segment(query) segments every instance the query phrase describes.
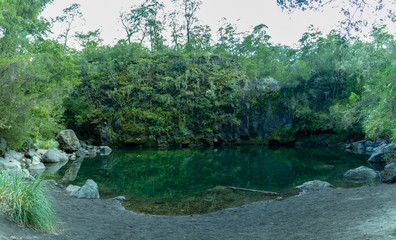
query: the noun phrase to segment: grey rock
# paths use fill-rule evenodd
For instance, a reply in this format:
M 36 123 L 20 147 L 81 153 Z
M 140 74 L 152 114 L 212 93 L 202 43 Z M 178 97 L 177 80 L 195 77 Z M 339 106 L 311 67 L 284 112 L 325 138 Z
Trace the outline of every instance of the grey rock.
M 31 158 L 36 155 L 36 151 L 33 149 L 29 149 L 24 155 L 26 156 L 24 157 Z
M 88 155 L 88 151 L 82 148 L 80 149 L 75 153 L 76 157 L 79 157 L 77 158 L 82 157 L 86 157 L 84 156 Z
M 20 162 L 15 161 L 7 159 L 1 158 L 0 156 L 0 169 L 7 170 L 15 170 L 17 171 L 21 170 L 21 166 Z
M 56 140 L 57 140 L 59 144 L 59 148 L 69 153 L 78 151 L 81 147 L 79 140 L 73 130 L 69 129 L 67 130 L 63 130 L 56 136 Z
M 80 141 L 80 145 L 82 149 L 86 149 L 87 147 L 87 145 L 84 141 L 80 140 L 79 143 Z
M 384 155 L 391 152 L 392 151 L 396 150 L 396 145 L 395 143 L 392 143 L 388 144 L 383 144 L 373 149 L 373 153 L 368 160 L 369 163 L 375 163 L 373 164 L 380 163 L 385 163 L 385 161 L 383 158 Z
M 374 170 L 370 168 L 362 166 L 359 167 L 354 169 L 351 169 L 344 173 L 344 179 L 349 182 L 359 183 L 363 183 L 377 178 L 378 176 L 377 172 Z
M 66 188 L 66 192 L 67 192 L 72 196 L 77 197 L 78 193 L 81 188 L 80 186 L 72 185 L 71 184 Z
M 61 162 L 68 161 L 68 157 L 64 154 L 62 153 L 57 149 L 50 149 L 44 154 L 42 158 L 42 162 L 47 163 L 56 163 Z
M 380 178 L 383 183 L 395 183 L 396 181 L 396 161 L 385 166 L 384 170 L 380 173 Z
M 70 154 L 69 157 L 70 162 L 71 161 L 75 161 L 77 158 L 75 154 Z
M 114 200 L 117 200 L 121 202 L 122 202 L 126 201 L 126 197 L 124 196 L 118 196 L 114 198 L 116 199 Z
M 385 163 L 385 160 L 383 158 L 384 153 L 378 152 L 377 153 L 373 153 L 368 160 L 369 163 L 376 164 Z
M 367 148 L 368 147 L 372 147 L 374 144 L 375 143 L 369 140 L 368 139 L 365 143 L 365 147 Z
M 51 179 L 43 181 L 48 185 L 58 186 L 58 184 L 55 180 Z
M 90 179 L 88 179 L 78 192 L 77 195 L 78 198 L 84 198 L 95 199 L 99 199 L 99 193 L 97 184 L 92 180 Z
M 32 175 L 36 175 L 40 174 L 44 172 L 46 168 L 44 164 L 40 162 L 41 163 L 35 164 L 30 165 L 28 169 L 29 171 Z
M 100 146 L 99 149 L 100 154 L 103 155 L 109 155 L 112 151 L 112 149 L 110 147 L 106 146 Z
M 39 149 L 37 151 L 36 149 L 36 153 L 40 156 L 42 156 L 49 150 L 43 149 Z
M 373 149 L 375 148 L 372 147 L 366 147 L 366 153 L 371 154 L 373 153 Z
M 320 191 L 325 190 L 330 188 L 334 188 L 334 186 L 327 182 L 318 180 L 314 180 L 312 181 L 306 182 L 302 185 L 295 187 L 303 191 L 299 194 L 302 194 L 316 191 Z
M 41 163 L 40 158 L 37 156 L 33 156 L 31 162 L 31 164 L 36 164 Z
M 0 156 L 4 156 L 4 153 L 8 151 L 7 143 L 5 139 L 4 138 L 0 138 Z
M 92 158 L 96 156 L 98 151 L 94 148 L 92 149 L 88 149 L 87 152 L 86 156 Z
M 359 142 L 357 148 L 357 153 L 360 154 L 364 154 L 365 152 L 365 144 L 361 142 Z
M 20 162 L 22 159 L 24 155 L 21 153 L 13 151 L 7 151 L 4 156 L 5 159 L 7 160 Z

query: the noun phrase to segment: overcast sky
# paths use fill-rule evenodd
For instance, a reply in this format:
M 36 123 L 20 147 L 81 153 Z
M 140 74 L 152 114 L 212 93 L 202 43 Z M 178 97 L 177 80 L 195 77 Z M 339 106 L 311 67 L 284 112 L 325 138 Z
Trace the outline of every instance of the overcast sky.
M 216 31 L 220 26 L 219 22 L 224 16 L 229 22 L 238 26 L 238 31 L 248 31 L 258 24 L 265 24 L 269 27 L 268 32 L 273 43 L 279 43 L 291 46 L 297 43 L 310 24 L 313 24 L 325 33 L 336 28 L 339 17 L 338 10 L 334 9 L 330 9 L 325 12 L 304 12 L 296 11 L 292 15 L 282 11 L 280 7 L 276 5 L 276 0 L 203 0 L 203 3 L 198 13 L 198 17 L 201 24 L 206 24 L 210 26 L 214 36 Z M 85 19 L 85 26 L 80 23 L 75 25 L 74 31 L 86 32 L 90 30 L 101 29 L 101 36 L 104 40 L 104 44 L 113 44 L 120 39 L 125 38 L 125 34 L 119 19 L 120 12 L 128 10 L 131 5 L 138 4 L 142 2 L 141 0 L 56 0 L 44 10 L 43 16 L 47 18 L 58 16 L 62 14 L 62 9 L 68 7 L 72 3 L 79 3 L 81 6 L 80 10 L 83 14 Z M 164 3 L 168 10 L 173 6 L 170 0 L 163 0 Z M 54 30 L 55 34 L 59 34 L 60 27 L 56 26 Z

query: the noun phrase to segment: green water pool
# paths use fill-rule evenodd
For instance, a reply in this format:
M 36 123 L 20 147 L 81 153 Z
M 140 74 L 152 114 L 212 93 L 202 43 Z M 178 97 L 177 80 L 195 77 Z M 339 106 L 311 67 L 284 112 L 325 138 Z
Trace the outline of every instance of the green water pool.
M 229 186 L 280 192 L 294 187 L 307 181 L 317 179 L 329 182 L 336 186 L 344 186 L 348 185 L 342 178 L 345 171 L 366 164 L 367 156 L 354 154 L 331 148 L 293 148 L 289 147 L 271 148 L 267 146 L 238 146 L 234 147 L 183 149 L 143 149 L 115 150 L 109 155 L 70 162 L 57 172 L 58 177 L 71 184 L 82 185 L 86 179 L 92 179 L 99 184 L 102 190 L 102 195 L 126 195 L 153 198 L 167 198 L 198 195 L 217 186 Z

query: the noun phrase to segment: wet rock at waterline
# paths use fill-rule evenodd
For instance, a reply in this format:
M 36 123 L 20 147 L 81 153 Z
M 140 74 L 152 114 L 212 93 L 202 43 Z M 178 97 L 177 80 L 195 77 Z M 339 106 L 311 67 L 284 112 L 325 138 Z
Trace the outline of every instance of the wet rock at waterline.
M 320 191 L 325 190 L 330 188 L 334 188 L 334 186 L 327 182 L 318 180 L 314 180 L 312 181 L 306 182 L 302 185 L 295 187 L 303 191 L 299 194 L 303 194 L 316 191 Z
M 90 179 L 88 179 L 78 192 L 77 197 L 80 198 L 85 198 L 98 199 L 99 197 L 98 185 L 92 180 Z
M 49 149 L 42 157 L 42 162 L 47 163 L 56 163 L 61 162 L 68 161 L 68 156 L 62 153 L 57 149 Z
M 81 187 L 73 185 L 69 185 L 66 189 L 67 192 L 72 196 L 79 198 L 98 199 L 99 199 L 99 193 L 97 184 L 94 181 L 90 179 L 88 179 L 85 184 Z
M 380 173 L 380 177 L 382 182 L 385 183 L 395 183 L 396 181 L 396 161 L 385 166 L 384 170 Z
M 360 183 L 368 182 L 369 181 L 378 178 L 378 175 L 376 171 L 370 168 L 362 166 L 359 167 L 354 169 L 351 169 L 344 173 L 344 179 L 349 182 Z
M 46 168 L 43 163 L 40 162 L 40 163 L 30 165 L 28 168 L 29 172 L 34 175 L 36 175 L 40 174 L 44 172 Z
M 106 146 L 100 146 L 99 149 L 99 153 L 102 155 L 109 155 L 111 153 L 112 149 L 110 147 Z
M 396 145 L 395 143 L 392 143 L 388 144 L 383 144 L 373 149 L 373 153 L 368 160 L 369 163 L 385 163 L 385 161 L 383 157 L 384 155 L 393 151 L 396 150 Z
M 78 151 L 81 147 L 80 141 L 79 140 L 73 130 L 69 129 L 67 130 L 62 130 L 61 133 L 60 131 L 56 137 L 56 142 L 57 140 L 59 144 L 59 148 L 63 150 L 68 153 L 70 153 Z

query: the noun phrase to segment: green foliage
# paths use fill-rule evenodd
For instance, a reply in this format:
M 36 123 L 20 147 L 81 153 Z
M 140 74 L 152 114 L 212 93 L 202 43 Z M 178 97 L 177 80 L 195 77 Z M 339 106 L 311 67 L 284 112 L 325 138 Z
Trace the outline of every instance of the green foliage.
M 57 227 L 57 224 L 54 211 L 51 204 L 50 195 L 41 180 L 30 181 L 25 179 L 22 173 L 10 171 L 0 171 L 0 206 L 3 212 L 11 217 L 16 223 L 25 225 L 34 229 L 47 232 L 55 231 Z
M 51 140 L 39 140 L 37 141 L 37 145 L 39 149 L 50 149 L 57 148 L 59 147 L 59 143 L 55 140 L 53 139 L 49 139 Z

